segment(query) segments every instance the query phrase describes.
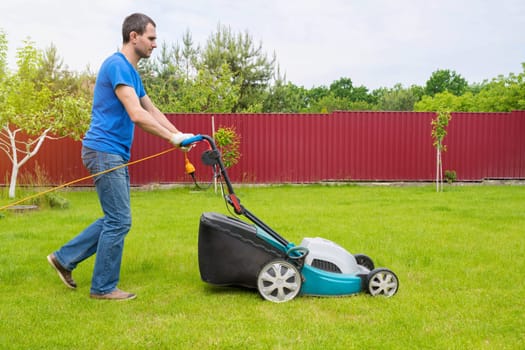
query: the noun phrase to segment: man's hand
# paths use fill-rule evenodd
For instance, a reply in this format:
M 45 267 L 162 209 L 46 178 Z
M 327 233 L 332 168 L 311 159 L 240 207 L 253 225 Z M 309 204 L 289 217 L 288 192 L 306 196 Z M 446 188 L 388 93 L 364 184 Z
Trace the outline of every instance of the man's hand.
M 191 133 L 184 133 L 178 132 L 180 133 L 174 133 L 170 141 L 174 146 L 179 147 L 182 142 L 188 138 L 192 137 L 195 135 Z

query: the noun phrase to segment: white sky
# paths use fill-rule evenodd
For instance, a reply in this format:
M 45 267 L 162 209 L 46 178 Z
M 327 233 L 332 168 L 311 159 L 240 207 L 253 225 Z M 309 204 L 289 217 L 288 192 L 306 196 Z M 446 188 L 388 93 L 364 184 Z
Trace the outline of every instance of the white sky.
M 124 17 L 133 12 L 143 12 L 152 17 L 157 24 L 158 43 L 165 42 L 169 44 L 181 41 L 183 32 L 189 30 L 195 42 L 203 46 L 210 35 L 216 31 L 218 23 L 229 26 L 235 33 L 248 31 L 255 43 L 262 42 L 263 49 L 271 56 L 275 52 L 278 62 L 288 81 L 306 88 L 328 84 L 342 77 L 352 78 L 354 86 L 364 85 L 370 90 L 382 87 L 393 87 L 397 82 L 406 87 L 414 84 L 423 85 L 437 68 L 454 70 L 470 83 L 523 71 L 520 63 L 525 62 L 525 1 L 521 0 L 301 0 L 85 0 L 3 0 L 0 4 L 0 26 L 7 34 L 9 42 L 10 67 L 15 69 L 14 58 L 16 48 L 23 45 L 22 41 L 29 36 L 41 50 L 53 43 L 68 67 L 81 72 L 89 65 L 92 71 L 97 71 L 102 60 L 121 46 L 121 25 Z

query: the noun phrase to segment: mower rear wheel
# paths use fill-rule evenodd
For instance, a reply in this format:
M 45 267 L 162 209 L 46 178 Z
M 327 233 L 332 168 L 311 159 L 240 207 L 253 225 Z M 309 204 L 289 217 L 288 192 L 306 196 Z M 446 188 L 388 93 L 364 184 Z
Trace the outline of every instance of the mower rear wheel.
M 390 297 L 396 294 L 398 290 L 399 285 L 399 281 L 395 273 L 388 269 L 384 268 L 377 268 L 370 272 L 367 279 L 368 281 L 367 285 L 369 293 L 373 296 L 377 296 L 382 295 L 386 297 Z
M 366 268 L 371 271 L 374 270 L 375 266 L 373 260 L 368 256 L 364 254 L 355 254 L 354 257 L 356 260 L 357 264 Z
M 277 303 L 286 302 L 295 298 L 300 292 L 302 284 L 302 277 L 298 269 L 292 264 L 283 260 L 275 260 L 265 265 L 258 274 L 257 283 L 258 291 L 264 299 Z

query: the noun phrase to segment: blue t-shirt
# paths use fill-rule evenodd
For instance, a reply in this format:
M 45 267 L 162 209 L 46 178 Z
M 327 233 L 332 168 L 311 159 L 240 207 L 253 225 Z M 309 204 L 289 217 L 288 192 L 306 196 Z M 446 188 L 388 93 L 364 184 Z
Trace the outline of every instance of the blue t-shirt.
M 94 150 L 107 153 L 122 155 L 126 161 L 130 159 L 130 152 L 134 131 L 134 124 L 131 120 L 124 106 L 117 97 L 114 90 L 120 85 L 125 85 L 134 88 L 137 95 L 140 98 L 146 95 L 140 76 L 136 70 L 121 52 L 117 52 L 106 59 L 103 63 L 98 74 L 95 85 L 90 127 L 83 139 L 83 145 Z

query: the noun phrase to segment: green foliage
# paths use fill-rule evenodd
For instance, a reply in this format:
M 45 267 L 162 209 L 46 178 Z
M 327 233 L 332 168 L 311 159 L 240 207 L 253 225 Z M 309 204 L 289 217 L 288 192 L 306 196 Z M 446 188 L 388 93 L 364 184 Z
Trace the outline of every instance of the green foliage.
M 210 113 L 247 112 L 326 113 L 338 110 L 440 111 L 499 112 L 525 109 L 524 73 L 499 76 L 489 81 L 469 84 L 459 73 L 448 69 L 440 69 L 433 72 L 424 86 L 411 85 L 408 89 L 397 83 L 392 88 L 382 87 L 370 92 L 365 86 L 354 86 L 351 77 L 342 77 L 328 84 L 306 88 L 287 81 L 285 74 L 281 74 L 275 55 L 269 56 L 263 49 L 261 42 L 256 43 L 248 32 L 234 33 L 230 27 L 219 24 L 203 46 L 196 44 L 188 30 L 183 33 L 181 43 L 169 44 L 163 43 L 154 58 L 140 61 L 139 69 L 148 94 L 162 112 L 205 112 Z M 69 127 L 74 138 L 79 138 L 89 121 L 89 113 L 83 113 L 91 100 L 91 89 L 94 83 L 94 75 L 89 73 L 79 75 L 66 70 L 53 44 L 42 53 L 33 51 L 33 44 L 28 41 L 20 53 L 25 59 L 20 69 L 20 74 L 26 77 L 23 81 L 12 80 L 6 72 L 7 42 L 5 33 L 0 32 L 0 123 L 13 114 L 12 108 L 25 108 L 25 114 L 19 114 L 20 118 L 25 120 L 32 110 L 37 110 L 49 100 L 58 107 L 51 114 L 58 115 L 56 132 L 61 136 L 66 134 Z M 33 75 L 36 59 L 28 59 L 35 55 L 41 56 L 37 76 Z M 30 103 L 26 103 L 26 96 L 31 92 L 38 92 Z M 19 89 L 23 92 L 22 96 L 12 96 L 9 92 Z M 31 121 L 27 128 L 38 129 L 38 125 Z M 74 98 L 69 102 L 65 96 Z M 65 113 L 54 113 L 60 109 Z M 75 118 L 65 118 L 70 114 Z M 70 107 L 72 113 L 66 113 Z
M 447 91 L 432 96 L 424 96 L 415 106 L 415 111 L 437 111 L 442 110 L 472 112 L 508 112 L 514 110 L 521 110 L 525 109 L 525 62 L 522 66 L 524 71 L 518 75 L 511 73 L 507 76 L 499 76 L 488 82 L 472 86 L 472 88 L 461 96 L 457 96 Z
M 384 88 L 374 91 L 378 101 L 377 106 L 379 110 L 390 111 L 413 111 L 415 103 L 419 101 L 423 93 L 422 88 L 417 86 L 413 86 L 409 88 L 404 88 L 401 84 L 397 84 L 391 89 Z
M 178 104 L 182 94 L 180 90 L 181 86 L 183 86 L 185 81 L 190 79 L 188 70 L 185 78 L 185 73 L 182 68 L 183 61 L 182 60 L 180 46 L 175 46 L 169 47 L 164 42 L 160 48 L 160 53 L 155 59 L 143 60 L 139 61 L 139 69 L 143 82 L 148 94 L 153 100 L 160 110 L 166 112 L 175 112 L 184 111 L 179 109 Z
M 525 63 L 522 63 L 523 72 L 516 74 L 510 73 L 507 77 L 503 76 L 499 76 L 486 83 L 481 90 L 476 96 L 475 102 L 479 111 L 484 111 L 488 110 L 498 112 L 506 112 L 514 110 L 525 110 Z
M 0 88 L 0 148 L 8 157 L 12 164 L 10 187 L 10 197 L 14 198 L 16 185 L 19 169 L 31 158 L 36 155 L 45 140 L 51 138 L 68 136 L 79 139 L 88 128 L 90 117 L 90 105 L 91 93 L 89 84 L 85 85 L 86 79 L 77 77 L 61 70 L 62 63 L 57 54 L 56 50 L 53 46 L 44 53 L 36 49 L 33 42 L 27 39 L 22 47 L 17 50 L 16 59 L 18 70 L 14 72 L 4 71 L 0 76 L 1 81 Z M 5 57 L 7 48 L 5 36 L 0 36 L 0 67 L 1 57 Z
M 472 104 L 472 95 L 470 92 L 458 97 L 447 91 L 446 92 L 440 93 L 432 97 L 427 95 L 423 96 L 421 100 L 415 104 L 414 109 L 416 111 L 438 111 L 442 110 L 457 111 L 464 111 L 470 109 Z
M 391 88 L 380 88 L 371 92 L 364 86 L 354 86 L 350 77 L 343 77 L 326 86 L 314 86 L 309 89 L 294 84 L 281 75 L 275 55 L 270 59 L 263 51 L 261 42 L 257 46 L 248 32 L 234 34 L 230 28 L 219 24 L 202 48 L 194 43 L 188 30 L 184 33 L 181 45 L 177 44 L 169 48 L 165 43 L 161 48 L 161 54 L 157 59 L 141 62 L 144 82 L 150 96 L 163 111 L 170 112 L 274 112 L 297 113 L 326 113 L 339 110 L 435 111 L 441 110 L 460 111 L 506 111 L 525 108 L 522 85 L 523 75 L 496 78 L 492 81 L 469 85 L 461 75 L 452 70 L 442 69 L 433 72 L 424 86 L 411 85 L 408 89 L 397 83 Z
M 276 112 L 293 113 L 306 111 L 309 91 L 303 87 L 299 87 L 290 82 L 286 83 L 282 80 L 277 80 L 274 86 L 270 86 L 269 91 L 263 104 L 263 112 Z
M 165 112 L 231 112 L 239 102 L 241 94 L 241 85 L 234 77 L 240 73 L 232 71 L 229 64 L 225 61 L 211 69 L 203 60 L 200 48 L 194 48 L 190 33 L 186 32 L 183 39 L 183 46 L 177 44 L 169 48 L 165 43 L 161 47 L 160 56 L 153 60 L 142 60 L 140 66 L 143 81 L 149 95 L 160 109 Z
M 46 130 L 59 136 L 72 136 L 78 139 L 88 127 L 90 116 L 90 91 L 88 87 L 83 88 L 80 82 L 75 85 L 70 83 L 74 80 L 81 81 L 82 79 L 74 77 L 70 74 L 61 71 L 55 49 L 51 48 L 46 55 L 36 49 L 33 42 L 26 40 L 23 47 L 19 48 L 16 55 L 18 70 L 14 73 L 8 74 L 3 91 L 7 110 L 4 115 L 4 126 L 18 128 L 30 135 L 40 136 Z
M 445 180 L 450 184 L 457 180 L 457 176 L 456 171 L 452 170 L 445 170 Z
M 48 203 L 51 208 L 64 209 L 65 209 L 69 208 L 70 204 L 69 200 L 66 198 L 57 194 L 58 193 L 48 193 L 50 194 L 46 194 L 46 199 Z
M 0 32 L 0 127 L 6 124 L 8 120 L 8 116 L 12 114 L 11 107 L 7 104 L 8 97 L 11 87 L 10 80 L 8 79 L 9 75 L 7 64 L 8 45 L 7 36 L 1 29 Z
M 219 25 L 216 33 L 212 34 L 208 40 L 206 46 L 202 49 L 194 44 L 189 32 L 184 33 L 182 45 L 178 44 L 168 47 L 165 43 L 161 47 L 160 55 L 155 59 L 141 62 L 140 69 L 144 84 L 151 98 L 162 111 L 167 112 L 260 112 L 263 107 L 274 71 L 275 57 L 271 61 L 262 50 L 262 44 L 255 45 L 252 38 L 248 33 L 234 34 L 230 28 Z
M 353 91 L 354 89 L 352 81 L 350 78 L 341 78 L 338 80 L 333 82 L 330 85 L 329 89 L 333 96 L 337 98 L 346 99 L 350 100 L 355 99 L 353 95 Z
M 31 199 L 28 203 L 38 206 L 40 210 L 47 207 L 49 208 L 58 209 L 69 209 L 70 203 L 68 199 L 56 193 L 51 192 L 41 196 L 36 197 Z M 22 193 L 29 193 L 27 190 Z
M 237 133 L 234 127 L 221 127 L 215 132 L 214 137 L 216 144 L 220 151 L 225 167 L 230 167 L 238 163 L 241 155 L 239 150 L 240 146 L 240 137 Z
M 213 75 L 208 71 L 203 69 L 199 70 L 197 76 L 193 81 L 189 81 L 180 87 L 180 98 L 177 109 L 181 111 L 217 112 L 215 113 L 230 112 L 234 108 L 240 97 L 240 86 L 233 83 L 233 75 L 226 63 L 224 63 L 219 70 Z
M 431 135 L 433 140 L 433 146 L 445 152 L 446 148 L 443 144 L 443 140 L 447 134 L 447 128 L 449 123 L 451 119 L 451 113 L 448 111 L 440 111 L 436 113 L 436 117 L 431 121 L 432 129 Z
M 230 27 L 218 25 L 216 32 L 209 37 L 206 45 L 202 53 L 202 64 L 213 73 L 223 70 L 223 64 L 227 64 L 233 75 L 233 83 L 239 86 L 239 98 L 237 102 L 233 107 L 232 112 L 240 112 L 247 111 L 256 112 L 261 110 L 264 99 L 264 93 L 267 89 L 274 72 L 276 57 L 269 58 L 262 48 L 262 43 L 256 45 L 251 35 L 247 32 L 234 34 Z
M 463 94 L 467 90 L 468 82 L 456 72 L 447 69 L 443 70 L 438 70 L 434 72 L 426 83 L 425 90 L 426 95 L 431 96 L 448 91 L 454 95 L 459 96 Z
M 436 149 L 436 188 L 438 192 L 443 190 L 443 182 L 442 159 L 442 153 L 446 151 L 446 147 L 443 143 L 444 138 L 447 134 L 447 129 L 449 122 L 451 119 L 451 113 L 448 111 L 440 111 L 436 113 L 436 117 L 431 122 L 432 126 L 432 130 L 431 134 L 433 141 L 433 145 Z
M 346 99 L 341 98 L 337 97 L 332 94 L 328 95 L 323 97 L 316 101 L 308 108 L 308 112 L 317 113 L 330 113 L 337 110 L 350 110 L 351 102 Z
M 8 46 L 8 42 L 6 33 L 1 29 L 0 30 L 0 82 L 4 79 L 7 73 L 7 62 Z

